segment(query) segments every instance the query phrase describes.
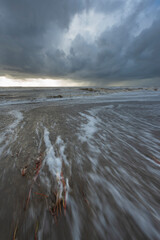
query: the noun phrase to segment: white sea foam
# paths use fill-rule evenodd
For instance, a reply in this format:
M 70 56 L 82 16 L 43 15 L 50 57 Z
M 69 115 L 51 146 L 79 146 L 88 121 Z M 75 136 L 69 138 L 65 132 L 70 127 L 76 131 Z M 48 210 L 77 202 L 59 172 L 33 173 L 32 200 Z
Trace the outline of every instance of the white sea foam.
M 38 122 L 37 125 L 37 126 L 35 130 L 36 131 L 37 139 L 36 143 L 38 148 L 38 152 L 40 152 L 41 147 L 42 143 L 42 138 L 39 132 L 39 131 L 40 126 Z M 42 127 L 43 127 L 43 126 L 42 125 Z
M 58 136 L 56 141 L 56 145 L 57 145 L 59 149 L 59 153 L 61 157 L 66 165 L 70 165 L 69 164 L 66 157 L 65 152 L 65 146 L 66 148 L 64 141 L 60 138 L 62 137 Z
M 48 176 L 42 171 L 41 170 L 40 175 L 41 183 L 46 187 L 48 192 L 50 192 L 52 185 L 51 187 L 51 182 Z
M 54 148 L 50 140 L 49 136 L 49 132 L 47 128 L 45 126 L 44 129 L 44 140 L 46 147 L 46 154 L 45 161 L 47 164 L 51 173 L 54 175 L 52 176 L 58 176 L 60 177 L 62 165 L 62 160 L 61 158 L 56 156 L 55 153 L 55 152 Z
M 15 117 L 15 119 L 13 123 L 9 126 L 10 131 L 14 130 L 20 122 L 21 121 L 23 120 L 23 114 L 19 111 L 14 110 L 12 111 L 11 111 L 8 113 Z
M 94 134 L 98 132 L 98 131 L 101 126 L 102 122 L 100 118 L 99 117 L 99 112 L 102 110 L 108 110 L 113 109 L 114 105 L 106 105 L 108 106 L 104 106 L 93 108 L 92 109 L 87 111 L 87 113 L 80 113 L 81 117 L 82 117 L 82 121 L 80 129 L 81 130 L 79 135 L 79 139 L 83 142 L 88 141 L 92 139 L 94 139 Z
M 19 111 L 14 110 L 9 112 L 9 115 L 11 115 L 15 118 L 13 122 L 8 126 L 6 128 L 3 133 L 0 134 L 0 156 L 4 150 L 9 144 L 11 141 L 15 141 L 17 137 L 17 134 L 15 132 L 16 128 L 18 125 L 23 119 L 23 114 Z
M 92 139 L 97 130 L 97 126 L 96 126 L 98 121 L 96 117 L 95 116 L 87 115 L 89 114 L 80 113 L 80 114 L 82 117 L 86 122 L 86 123 L 81 124 L 81 135 L 80 133 L 79 138 L 82 142 L 89 141 L 87 140 Z

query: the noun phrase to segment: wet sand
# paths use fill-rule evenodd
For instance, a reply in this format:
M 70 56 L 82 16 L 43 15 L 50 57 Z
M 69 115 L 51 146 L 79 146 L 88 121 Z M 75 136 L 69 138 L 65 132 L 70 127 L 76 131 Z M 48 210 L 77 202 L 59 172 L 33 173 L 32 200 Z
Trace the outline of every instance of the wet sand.
M 160 186 L 159 182 L 160 172 L 160 156 L 159 152 L 160 142 L 160 91 L 139 89 L 132 91 L 122 91 L 102 92 L 83 90 L 77 88 L 73 89 L 46 89 L 32 89 L 22 91 L 18 89 L 1 91 L 0 112 L 0 191 L 1 195 L 0 202 L 0 239 L 44 239 L 159 239 L 160 233 L 159 227 L 160 221 Z M 63 98 L 53 96 L 63 95 Z M 23 171 L 26 166 L 25 174 Z

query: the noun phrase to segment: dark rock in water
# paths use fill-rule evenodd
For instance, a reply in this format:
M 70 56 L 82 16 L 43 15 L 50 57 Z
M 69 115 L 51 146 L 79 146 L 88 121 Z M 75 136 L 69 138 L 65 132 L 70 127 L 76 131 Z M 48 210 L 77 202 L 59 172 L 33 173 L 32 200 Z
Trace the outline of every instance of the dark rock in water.
M 50 99 L 51 98 L 63 98 L 63 96 L 61 95 L 57 95 L 55 96 L 50 96 L 46 97 Z
M 57 98 L 63 98 L 63 96 L 61 95 L 58 95 L 53 97 Z
M 81 88 L 80 90 L 88 91 L 93 92 L 97 92 L 97 90 L 92 88 Z

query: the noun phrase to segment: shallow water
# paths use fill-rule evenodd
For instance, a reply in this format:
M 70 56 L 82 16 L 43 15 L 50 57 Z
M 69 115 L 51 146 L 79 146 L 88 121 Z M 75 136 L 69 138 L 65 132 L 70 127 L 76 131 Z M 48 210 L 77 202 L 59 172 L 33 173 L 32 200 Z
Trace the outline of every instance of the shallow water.
M 1 104 L 0 123 L 0 185 L 1 197 L 0 222 L 1 226 L 0 239 L 11 239 L 15 233 L 18 239 L 33 239 L 35 235 L 40 239 L 159 239 L 160 233 L 160 185 L 159 181 L 160 177 L 160 93 L 151 91 L 139 91 L 137 92 L 124 92 L 95 96 L 79 97 L 49 101 L 45 101 L 43 95 L 43 101 L 23 103 L 27 98 L 17 100 L 22 104 L 13 103 L 7 98 L 7 104 Z M 60 196 L 64 195 L 63 183 L 65 182 L 65 191 L 66 209 L 62 206 L 55 218 L 49 211 L 54 197 L 54 192 L 58 192 Z M 36 159 L 40 157 L 40 153 L 42 157 L 42 164 L 40 170 L 36 176 L 35 163 Z M 27 165 L 27 172 L 25 176 L 21 176 L 21 169 Z M 26 208 L 26 201 L 30 192 L 30 197 Z M 34 95 L 34 91 L 28 93 Z

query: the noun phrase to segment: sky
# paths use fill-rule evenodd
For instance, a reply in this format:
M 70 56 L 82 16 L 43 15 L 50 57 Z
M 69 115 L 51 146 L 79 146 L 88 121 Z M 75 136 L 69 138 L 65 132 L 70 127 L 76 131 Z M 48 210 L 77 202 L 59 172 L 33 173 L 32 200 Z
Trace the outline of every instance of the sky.
M 103 86 L 160 86 L 160 0 L 54 0 L 0 0 L 0 86 Z

